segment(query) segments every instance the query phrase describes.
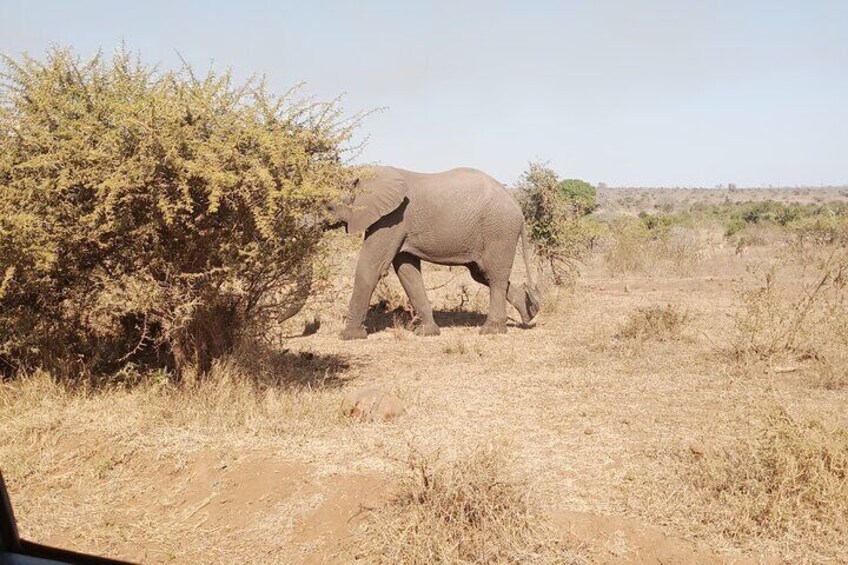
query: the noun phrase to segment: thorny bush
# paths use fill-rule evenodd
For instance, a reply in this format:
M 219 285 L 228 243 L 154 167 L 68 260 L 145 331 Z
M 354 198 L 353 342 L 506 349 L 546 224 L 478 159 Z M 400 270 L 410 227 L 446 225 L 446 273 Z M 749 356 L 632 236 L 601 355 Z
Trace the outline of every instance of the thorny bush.
M 42 61 L 26 56 L 17 60 L 6 57 L 0 96 L 0 366 L 6 374 L 37 366 L 65 375 L 116 370 L 128 362 L 208 369 L 212 360 L 229 350 L 238 336 L 270 319 L 290 315 L 309 293 L 311 261 L 320 253 L 321 230 L 315 218 L 322 203 L 333 197 L 347 175 L 342 158 L 358 118 L 344 119 L 335 102 L 321 103 L 270 94 L 261 80 L 237 85 L 229 73 L 196 76 L 187 65 L 178 71 L 160 72 L 120 49 L 111 59 L 100 55 L 83 61 L 67 49 L 55 48 Z

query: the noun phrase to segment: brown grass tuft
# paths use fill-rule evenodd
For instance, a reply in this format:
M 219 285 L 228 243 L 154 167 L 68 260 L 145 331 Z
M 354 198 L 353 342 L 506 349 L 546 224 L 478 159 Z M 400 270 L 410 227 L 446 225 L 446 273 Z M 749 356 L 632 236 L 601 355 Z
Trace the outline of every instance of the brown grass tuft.
M 674 340 L 680 338 L 683 330 L 691 319 L 691 315 L 674 305 L 668 304 L 663 306 L 656 305 L 635 309 L 630 315 L 627 321 L 618 332 L 617 337 L 627 339 L 666 341 Z
M 580 549 L 569 548 L 555 536 L 532 502 L 528 485 L 504 475 L 505 457 L 496 448 L 482 448 L 450 461 L 432 460 L 415 453 L 409 460 L 409 475 L 403 481 L 393 499 L 383 507 L 371 511 L 367 522 L 354 541 L 362 559 L 375 563 L 579 563 L 585 562 Z
M 848 551 L 848 430 L 844 426 L 828 427 L 816 420 L 802 421 L 794 418 L 781 408 L 766 410 L 759 429 L 753 437 L 741 441 L 733 448 L 719 455 L 702 457 L 688 475 L 701 500 L 691 508 L 702 508 L 705 522 L 720 529 L 721 533 L 740 542 L 761 537 L 793 544 L 801 539 L 824 557 Z

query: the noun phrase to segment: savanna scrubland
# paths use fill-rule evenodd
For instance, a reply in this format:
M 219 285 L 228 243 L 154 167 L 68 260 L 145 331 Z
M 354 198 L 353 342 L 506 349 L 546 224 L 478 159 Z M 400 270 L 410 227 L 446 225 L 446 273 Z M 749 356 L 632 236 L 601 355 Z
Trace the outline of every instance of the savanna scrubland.
M 372 300 L 367 341 L 339 341 L 360 242 L 338 231 L 321 234 L 302 221 L 347 174 L 327 137 L 342 142 L 348 130 L 328 128 L 327 106 L 279 122 L 277 110 L 252 113 L 240 106 L 214 106 L 215 80 L 169 78 L 152 102 L 140 93 L 120 128 L 103 119 L 116 105 L 93 103 L 62 109 L 50 105 L 62 80 L 43 90 L 45 113 L 33 112 L 31 148 L 87 129 L 62 130 L 60 116 L 87 116 L 119 137 L 137 183 L 110 182 L 87 193 L 43 154 L 24 169 L 5 152 L 0 177 L 19 199 L 5 202 L 4 257 L 16 256 L 3 281 L 5 360 L 18 359 L 0 385 L 0 461 L 25 538 L 142 562 L 255 562 L 756 563 L 841 562 L 848 553 L 848 202 L 845 192 L 776 190 L 756 192 L 652 190 L 633 195 L 604 188 L 587 206 L 577 183 L 567 202 L 572 214 L 548 215 L 545 200 L 524 200 L 544 302 L 535 329 L 512 323 L 506 335 L 478 336 L 489 297 L 464 269 L 424 265 L 424 276 L 442 335 L 422 339 L 411 333 L 416 321 L 393 274 L 382 280 Z M 353 420 L 341 410 L 347 392 L 372 385 L 399 396 L 407 411 L 392 422 Z M 90 203 L 82 230 L 52 230 L 16 211 L 27 193 L 40 188 L 58 226 L 80 201 Z M 213 341 L 221 351 L 203 349 L 207 320 L 254 320 L 263 322 Z M 112 153 L 79 151 L 89 140 L 60 157 L 115 172 Z M 155 261 L 161 248 L 175 257 L 192 248 L 190 266 L 211 266 L 209 277 Z M 552 172 L 538 165 L 522 177 L 522 192 L 550 181 Z M 143 119 L 156 119 L 174 138 L 146 137 Z M 271 251 L 297 259 L 278 272 L 264 257 Z M 143 159 L 162 160 L 151 194 Z M 170 361 L 142 353 L 147 342 L 175 352 Z M 42 252 L 56 240 L 77 254 L 70 258 Z M 186 128 L 200 131 L 207 145 L 181 143 Z M 244 260 L 264 275 L 245 288 Z M 106 266 L 91 258 L 113 243 L 114 259 Z M 147 93 L 142 81 L 126 80 L 124 92 Z M 67 334 L 35 323 L 59 318 Z M 52 299 L 31 308 L 32 289 Z M 522 259 L 517 256 L 513 282 L 523 282 Z M 105 343 L 118 354 L 87 356 Z M 173 247 L 163 234 L 186 234 Z M 238 120 L 215 126 L 239 107 Z M 233 226 L 216 240 L 220 225 Z

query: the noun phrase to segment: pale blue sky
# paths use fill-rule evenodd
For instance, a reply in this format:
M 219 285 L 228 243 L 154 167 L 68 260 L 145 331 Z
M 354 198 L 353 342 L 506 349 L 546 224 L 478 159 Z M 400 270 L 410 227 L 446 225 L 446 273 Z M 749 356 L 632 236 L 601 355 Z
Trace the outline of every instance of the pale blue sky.
M 306 91 L 327 99 L 346 92 L 343 105 L 349 112 L 385 106 L 387 110 L 366 120 L 361 132 L 371 137 L 362 159 L 430 172 L 461 165 L 478 167 L 511 184 L 531 160 L 548 160 L 561 175 L 616 185 L 712 186 L 730 181 L 742 185 L 848 184 L 848 1 L 609 1 L 513 2 L 456 0 L 443 2 L 366 1 L 359 2 L 181 1 L 74 1 L 0 0 L 0 53 L 42 55 L 51 43 L 71 46 L 84 55 L 113 50 L 123 41 L 146 61 L 168 67 L 178 65 L 177 51 L 197 67 L 232 68 L 239 77 L 263 72 L 274 89 L 282 91 L 298 81 L 307 81 Z

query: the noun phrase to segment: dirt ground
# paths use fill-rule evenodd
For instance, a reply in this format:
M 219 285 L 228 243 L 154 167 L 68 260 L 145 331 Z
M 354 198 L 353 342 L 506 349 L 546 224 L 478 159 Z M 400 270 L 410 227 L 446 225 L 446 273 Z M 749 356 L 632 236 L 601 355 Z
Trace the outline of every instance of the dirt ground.
M 22 535 L 35 541 L 147 563 L 253 562 L 348 563 L 358 558 L 355 533 L 366 527 L 368 512 L 390 499 L 412 453 L 448 460 L 479 446 L 495 446 L 509 456 L 510 472 L 522 478 L 559 534 L 590 563 L 737 563 L 840 562 L 840 557 L 791 536 L 736 538 L 700 518 L 685 478 L 676 469 L 747 436 L 763 406 L 779 405 L 798 417 L 811 416 L 848 426 L 848 389 L 810 385 L 803 361 L 798 367 L 756 366 L 741 373 L 721 353 L 730 343 L 740 292 L 750 280 L 749 265 L 774 263 L 782 250 L 772 245 L 736 253 L 731 246 L 703 245 L 696 265 L 683 274 L 647 273 L 610 274 L 599 254 L 591 258 L 573 288 L 546 288 L 544 307 L 536 328 L 522 329 L 512 322 L 507 335 L 481 336 L 476 332 L 485 311 L 486 294 L 460 269 L 424 267 L 442 336 L 414 337 L 403 314 L 374 307 L 368 340 L 348 342 L 337 339 L 349 292 L 353 250 L 338 267 L 337 287 L 286 325 L 262 354 L 249 354 L 219 370 L 216 382 L 182 394 L 165 383 L 65 393 L 44 375 L 0 387 L 0 461 L 14 501 Z M 341 400 L 346 391 L 374 385 L 399 396 L 407 413 L 394 422 L 353 422 L 340 415 Z M 686 324 L 676 339 L 626 339 L 619 333 L 636 310 L 653 305 L 671 305 L 686 313 Z M 274 386 L 256 388 L 239 380 L 253 372 L 252 361 L 266 374 L 284 366 L 287 375 Z M 399 288 L 392 276 L 374 300 L 398 301 Z M 318 332 L 300 336 L 308 323 Z

